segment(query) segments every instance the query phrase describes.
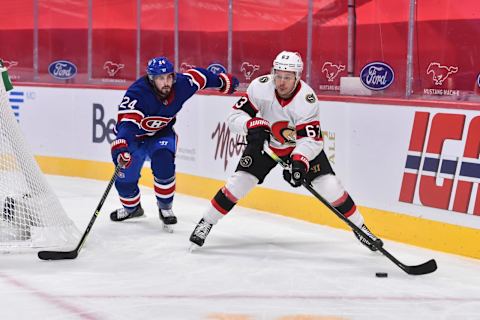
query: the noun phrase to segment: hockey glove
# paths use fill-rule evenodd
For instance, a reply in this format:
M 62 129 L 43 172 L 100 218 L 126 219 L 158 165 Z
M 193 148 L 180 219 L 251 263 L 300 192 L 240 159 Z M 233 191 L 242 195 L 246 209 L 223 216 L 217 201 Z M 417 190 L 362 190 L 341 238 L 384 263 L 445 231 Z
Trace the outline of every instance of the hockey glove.
M 270 123 L 266 120 L 262 118 L 254 117 L 247 121 L 246 125 L 248 133 L 246 139 L 248 144 L 256 146 L 260 148 L 263 148 L 264 141 L 270 141 L 270 133 L 271 135 Z
M 230 94 L 234 93 L 239 85 L 239 80 L 234 76 L 231 74 L 221 73 L 220 72 L 219 77 L 222 83 L 222 85 L 220 88 L 220 92 L 224 94 Z
M 287 169 L 284 169 L 283 174 L 284 179 L 293 187 L 297 187 L 301 186 L 305 179 L 308 171 L 309 163 L 308 159 L 300 154 L 294 154 L 289 162 L 291 162 L 291 168 Z
M 112 142 L 111 149 L 112 157 L 115 164 L 116 166 L 119 162 L 122 168 L 126 168 L 130 166 L 131 162 L 131 155 L 128 150 L 128 145 L 126 140 L 124 139 L 117 139 Z

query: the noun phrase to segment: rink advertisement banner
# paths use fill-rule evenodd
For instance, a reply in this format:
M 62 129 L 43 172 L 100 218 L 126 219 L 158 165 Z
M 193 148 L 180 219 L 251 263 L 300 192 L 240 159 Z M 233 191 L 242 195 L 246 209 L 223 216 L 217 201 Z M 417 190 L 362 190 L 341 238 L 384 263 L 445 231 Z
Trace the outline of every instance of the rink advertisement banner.
M 321 126 L 325 144 L 325 150 L 338 176 L 359 205 L 366 207 L 472 228 L 480 229 L 480 162 L 479 158 L 480 128 L 480 111 L 345 103 L 321 101 Z M 35 154 L 44 156 L 106 162 L 110 161 L 110 142 L 114 139 L 113 128 L 116 122 L 117 104 L 122 101 L 123 91 L 117 90 L 17 87 L 14 91 L 21 91 L 25 98 L 18 120 Z M 226 124 L 227 115 L 238 98 L 212 95 L 196 95 L 186 103 L 179 114 L 175 127 L 179 137 L 176 159 L 178 172 L 190 175 L 223 181 L 234 171 L 244 147 L 241 143 L 244 138 L 231 132 Z M 297 194 L 307 195 L 306 190 L 292 188 L 283 181 L 280 168 L 275 168 L 263 184 L 265 188 Z

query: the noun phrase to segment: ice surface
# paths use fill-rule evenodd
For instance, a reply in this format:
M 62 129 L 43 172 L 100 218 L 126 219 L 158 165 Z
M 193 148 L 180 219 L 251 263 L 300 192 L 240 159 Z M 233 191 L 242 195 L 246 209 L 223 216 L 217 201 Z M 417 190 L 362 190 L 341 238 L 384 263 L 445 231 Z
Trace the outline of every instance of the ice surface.
M 207 200 L 177 194 L 173 209 L 180 220 L 173 235 L 162 231 L 152 189 L 142 188 L 142 202 L 147 218 L 114 223 L 109 220 L 109 213 L 120 205 L 116 192 L 112 190 L 78 258 L 64 261 L 41 261 L 32 253 L 0 255 L 0 319 L 148 319 L 271 320 L 408 319 L 480 319 L 480 261 L 418 248 L 385 240 L 385 247 L 405 264 L 418 264 L 435 257 L 440 268 L 435 273 L 424 276 L 409 276 L 380 254 L 371 252 L 357 241 L 352 233 L 258 211 L 237 207 L 213 228 L 204 246 L 193 253 L 188 253 L 190 234 L 208 204 Z M 108 182 L 55 176 L 48 176 L 49 181 L 69 215 L 83 233 Z M 375 278 L 375 272 L 388 272 L 389 278 Z

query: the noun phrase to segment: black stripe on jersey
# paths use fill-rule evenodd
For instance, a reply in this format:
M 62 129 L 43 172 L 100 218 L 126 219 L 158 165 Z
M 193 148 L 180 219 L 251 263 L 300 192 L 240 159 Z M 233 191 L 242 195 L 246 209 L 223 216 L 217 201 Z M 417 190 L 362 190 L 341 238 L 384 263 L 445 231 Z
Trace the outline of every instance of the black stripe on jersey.
M 296 131 L 297 139 L 304 138 L 306 137 L 313 138 L 318 141 L 318 140 L 322 140 L 322 136 L 320 128 L 320 124 L 318 121 L 314 121 L 306 124 L 297 125 L 296 127 Z
M 238 109 L 242 110 L 247 113 L 251 118 L 255 117 L 258 111 L 253 105 L 250 101 L 247 96 L 242 96 L 233 107 L 234 109 Z
M 219 190 L 215 196 L 214 195 L 214 199 L 219 206 L 227 212 L 228 212 L 234 207 L 236 203 L 227 198 L 225 194 L 221 191 L 223 190 Z
M 335 207 L 338 211 L 344 215 L 350 211 L 353 207 L 355 205 L 352 198 L 348 195 L 347 199 L 341 204 Z

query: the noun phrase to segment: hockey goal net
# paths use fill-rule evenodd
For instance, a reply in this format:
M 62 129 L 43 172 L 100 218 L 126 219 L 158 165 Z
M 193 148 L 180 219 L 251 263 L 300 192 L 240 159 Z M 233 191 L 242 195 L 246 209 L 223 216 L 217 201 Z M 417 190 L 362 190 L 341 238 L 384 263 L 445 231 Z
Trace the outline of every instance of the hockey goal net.
M 19 125 L 9 102 L 8 91 L 12 89 L 7 71 L 0 60 L 0 179 L 0 252 L 10 252 L 23 251 L 30 248 L 59 248 L 66 247 L 77 241 L 79 233 L 76 227 L 66 214 L 57 198 L 49 187 L 23 136 Z

